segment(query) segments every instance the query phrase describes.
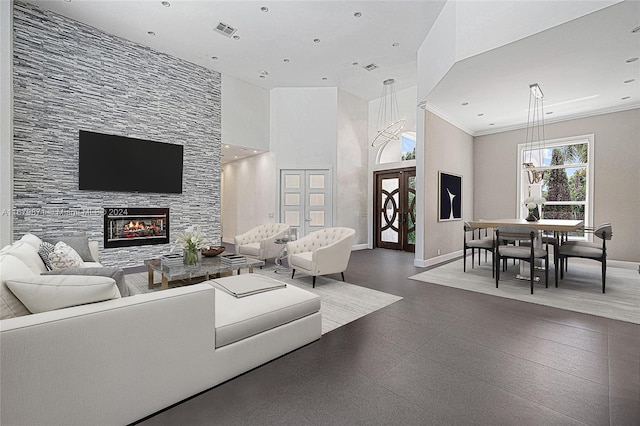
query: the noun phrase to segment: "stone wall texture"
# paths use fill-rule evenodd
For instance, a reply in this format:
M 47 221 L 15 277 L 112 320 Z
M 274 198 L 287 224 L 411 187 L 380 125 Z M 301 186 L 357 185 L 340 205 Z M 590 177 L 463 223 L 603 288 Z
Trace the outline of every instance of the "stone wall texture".
M 221 77 L 219 73 L 156 51 L 26 3 L 15 2 L 14 11 L 14 207 L 13 216 L 14 240 L 29 231 L 43 238 L 86 231 L 90 239 L 100 241 L 100 261 L 106 266 L 140 266 L 145 259 L 169 252 L 177 234 L 188 226 L 197 224 L 214 243 L 220 242 L 221 98 Z M 83 191 L 78 190 L 78 130 L 84 130 L 183 145 L 183 194 L 172 194 Z M 170 207 L 171 244 L 103 249 L 103 211 L 104 207 Z M 131 158 L 131 168 L 140 159 Z

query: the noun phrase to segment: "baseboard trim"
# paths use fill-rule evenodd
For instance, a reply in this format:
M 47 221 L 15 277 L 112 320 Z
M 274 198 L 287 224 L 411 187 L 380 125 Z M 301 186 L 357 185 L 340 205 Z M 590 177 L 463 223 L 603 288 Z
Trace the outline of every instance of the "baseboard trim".
M 352 251 L 363 250 L 369 249 L 368 244 L 364 243 L 365 244 L 357 244 L 352 246 Z
M 423 268 L 437 265 L 442 264 L 461 257 L 463 254 L 463 250 L 459 250 L 447 254 L 427 259 L 414 259 L 414 266 Z

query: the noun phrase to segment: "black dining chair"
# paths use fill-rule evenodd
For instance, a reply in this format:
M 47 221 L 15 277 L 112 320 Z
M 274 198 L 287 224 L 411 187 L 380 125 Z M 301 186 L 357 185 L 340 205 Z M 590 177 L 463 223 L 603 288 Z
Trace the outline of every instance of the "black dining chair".
M 500 277 L 500 269 L 501 259 L 506 259 L 510 258 L 522 261 L 526 261 L 530 263 L 530 290 L 532 295 L 534 293 L 535 269 L 535 261 L 542 258 L 545 262 L 545 287 L 548 287 L 549 259 L 548 244 L 544 244 L 544 248 L 537 247 L 535 243 L 538 236 L 538 232 L 535 228 L 524 226 L 501 226 L 496 229 L 496 240 L 500 242 L 505 240 L 515 242 L 515 245 L 500 244 L 496 247 L 495 254 L 495 271 L 496 287 L 497 289 Z
M 594 235 L 602 240 L 602 245 L 594 242 L 578 241 L 572 241 L 566 242 L 559 246 L 557 252 L 556 270 L 560 268 L 560 279 L 564 279 L 564 263 L 568 261 L 568 258 L 581 258 L 595 260 L 601 262 L 602 276 L 602 293 L 605 293 L 606 281 L 606 241 L 612 239 L 612 225 L 609 223 L 605 223 L 598 226 L 594 231 Z M 556 272 L 555 283 L 558 288 L 558 278 Z
M 487 228 L 483 228 L 485 231 L 485 237 L 481 236 L 481 228 L 472 228 L 466 221 L 464 227 L 463 248 L 464 252 L 463 265 L 463 272 L 466 272 L 466 267 L 467 249 L 471 249 L 471 263 L 472 269 L 474 268 L 475 258 L 475 250 L 478 249 L 478 262 L 480 265 L 480 258 L 481 250 L 485 250 L 485 261 L 488 252 L 491 252 L 492 270 L 492 276 L 494 276 L 493 266 L 495 255 L 494 251 L 495 243 L 493 233 L 489 238 Z M 468 239 L 469 232 L 471 235 L 471 239 Z M 477 239 L 476 236 L 476 229 L 477 231 Z

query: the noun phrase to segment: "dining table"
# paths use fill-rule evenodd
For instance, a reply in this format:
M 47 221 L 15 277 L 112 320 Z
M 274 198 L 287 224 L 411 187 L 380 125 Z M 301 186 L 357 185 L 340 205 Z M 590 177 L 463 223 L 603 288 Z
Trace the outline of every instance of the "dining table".
M 502 219 L 480 219 L 467 222 L 474 229 L 481 228 L 497 228 L 501 226 L 515 226 L 528 227 L 543 231 L 552 231 L 555 236 L 559 236 L 558 242 L 561 243 L 568 233 L 577 231 L 584 227 L 584 220 L 550 219 L 541 219 L 534 221 L 528 221 L 524 219 L 508 218 Z M 520 263 L 520 272 L 516 278 L 529 280 L 529 269 L 522 260 Z M 541 247 L 542 244 L 541 239 L 538 239 Z

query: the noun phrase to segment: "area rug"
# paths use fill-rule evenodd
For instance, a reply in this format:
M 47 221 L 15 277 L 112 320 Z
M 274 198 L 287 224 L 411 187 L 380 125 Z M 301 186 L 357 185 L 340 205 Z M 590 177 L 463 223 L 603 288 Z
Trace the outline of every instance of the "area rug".
M 294 279 L 290 279 L 290 272 L 277 274 L 274 266 L 254 270 L 255 273 L 259 273 L 309 291 L 321 297 L 322 334 L 326 333 L 402 299 L 401 297 L 360 286 L 336 280 L 323 276 L 316 277 L 316 287 L 312 289 L 312 277 L 298 273 Z M 132 294 L 139 294 L 154 291 L 160 291 L 158 286 L 153 290 L 148 290 L 148 277 L 147 272 L 126 275 L 126 279 Z M 156 273 L 155 281 L 160 282 L 160 275 Z
M 601 270 L 600 263 L 571 259 L 569 263 L 569 271 L 565 273 L 565 278 L 559 281 L 559 287 L 555 288 L 553 266 L 549 272 L 549 288 L 544 287 L 544 271 L 540 272 L 541 280 L 534 286 L 534 294 L 531 296 L 529 281 L 519 280 L 515 278 L 519 266 L 510 266 L 508 272 L 501 272 L 499 288 L 495 288 L 495 280 L 492 276 L 490 261 L 472 269 L 468 258 L 467 265 L 467 273 L 463 272 L 462 260 L 452 262 L 410 277 L 410 279 L 528 302 L 634 323 L 640 324 L 640 276 L 637 270 L 607 266 L 606 285 L 606 294 L 601 292 Z

